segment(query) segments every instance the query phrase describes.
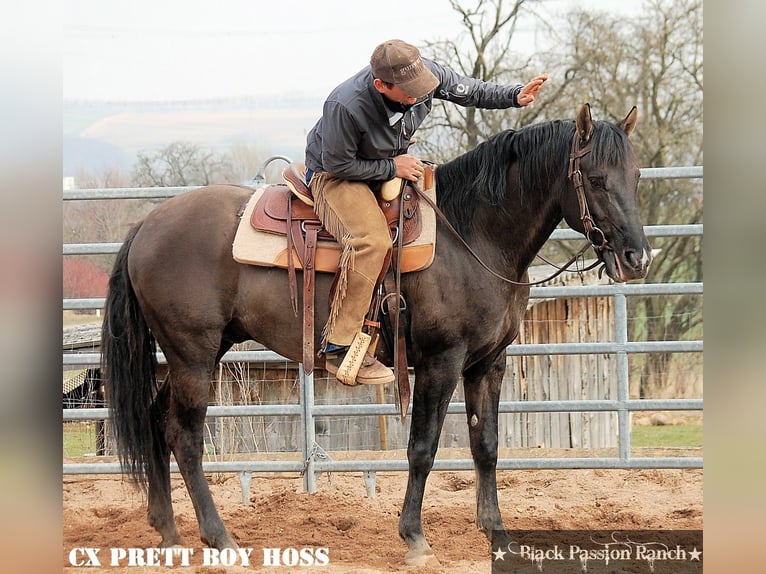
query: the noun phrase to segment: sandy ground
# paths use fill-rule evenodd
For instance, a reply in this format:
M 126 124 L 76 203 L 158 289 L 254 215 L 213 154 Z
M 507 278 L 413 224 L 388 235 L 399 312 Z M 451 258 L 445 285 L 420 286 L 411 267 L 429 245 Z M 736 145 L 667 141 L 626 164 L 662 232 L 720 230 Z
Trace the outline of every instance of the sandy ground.
M 249 566 L 203 566 L 203 550 L 192 505 L 179 475 L 173 475 L 173 498 L 177 521 L 186 546 L 194 550 L 187 567 L 175 562 L 174 566 L 128 567 L 123 559 L 119 566 L 109 567 L 110 548 L 151 548 L 159 543 L 159 537 L 147 523 L 144 497 L 118 476 L 65 476 L 63 483 L 63 572 L 84 571 L 69 565 L 70 552 L 77 547 L 98 548 L 102 568 L 87 568 L 86 572 L 108 571 L 115 574 L 170 571 L 182 573 L 262 572 L 279 573 L 292 571 L 372 574 L 386 572 L 411 572 L 459 574 L 490 572 L 489 544 L 474 524 L 475 496 L 473 472 L 433 472 L 428 483 L 423 509 L 424 530 L 438 560 L 417 570 L 404 564 L 405 545 L 398 536 L 398 519 L 406 485 L 405 473 L 377 473 L 376 497 L 367 497 L 362 473 L 337 473 L 319 476 L 317 493 L 304 493 L 300 476 L 254 474 L 247 504 L 242 503 L 242 492 L 237 475 L 210 475 L 211 488 L 223 520 L 242 548 L 253 548 Z M 657 529 L 703 529 L 703 470 L 683 470 L 531 470 L 498 472 L 499 500 L 507 529 L 622 530 Z M 287 568 L 263 565 L 264 548 L 327 548 L 327 566 Z

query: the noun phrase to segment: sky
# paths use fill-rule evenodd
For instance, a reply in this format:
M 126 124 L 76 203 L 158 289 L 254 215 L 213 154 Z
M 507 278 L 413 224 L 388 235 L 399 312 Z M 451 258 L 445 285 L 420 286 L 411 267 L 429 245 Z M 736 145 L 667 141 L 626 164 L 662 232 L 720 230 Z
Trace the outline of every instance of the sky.
M 424 42 L 456 37 L 464 28 L 447 0 L 385 0 L 381 2 L 352 2 L 348 0 L 95 0 L 65 0 L 63 11 L 62 87 L 64 100 L 192 100 L 233 97 L 268 97 L 288 93 L 309 97 L 325 96 L 332 88 L 367 64 L 375 46 L 388 38 L 400 38 L 422 47 Z M 547 0 L 548 10 L 560 11 L 577 5 L 630 13 L 638 10 L 642 0 Z M 530 48 L 536 39 L 533 30 L 525 30 Z

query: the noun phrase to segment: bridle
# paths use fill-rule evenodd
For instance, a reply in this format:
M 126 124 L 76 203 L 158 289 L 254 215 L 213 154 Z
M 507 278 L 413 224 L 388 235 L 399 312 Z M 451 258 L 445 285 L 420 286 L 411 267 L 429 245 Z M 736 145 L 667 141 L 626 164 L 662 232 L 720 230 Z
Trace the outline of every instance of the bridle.
M 580 210 L 580 218 L 583 224 L 585 235 L 601 260 L 603 257 L 603 251 L 612 249 L 607 240 L 602 230 L 595 225 L 588 206 L 584 191 L 583 178 L 580 168 L 580 160 L 585 156 L 592 151 L 592 142 L 588 141 L 584 146 L 580 147 L 581 140 L 578 136 L 576 129 L 572 141 L 569 159 L 567 177 L 572 183 L 577 197 Z
M 518 282 L 500 275 L 486 265 L 459 234 L 433 200 L 423 193 L 417 193 L 431 207 L 442 222 L 482 267 L 492 275 L 503 282 L 521 286 L 532 286 L 545 283 L 566 271 L 592 246 L 595 250 L 598 258 L 596 262 L 582 269 L 577 269 L 577 272 L 584 272 L 592 269 L 603 262 L 603 251 L 612 250 L 602 230 L 596 226 L 590 213 L 584 191 L 583 178 L 580 168 L 580 160 L 592 151 L 592 142 L 589 141 L 581 147 L 581 142 L 577 130 L 575 130 L 570 151 L 567 177 L 572 182 L 577 198 L 580 210 L 580 218 L 583 224 L 588 243 L 584 246 L 568 261 L 562 267 L 557 267 L 557 271 L 545 279 L 532 282 Z M 548 264 L 553 264 L 543 258 Z

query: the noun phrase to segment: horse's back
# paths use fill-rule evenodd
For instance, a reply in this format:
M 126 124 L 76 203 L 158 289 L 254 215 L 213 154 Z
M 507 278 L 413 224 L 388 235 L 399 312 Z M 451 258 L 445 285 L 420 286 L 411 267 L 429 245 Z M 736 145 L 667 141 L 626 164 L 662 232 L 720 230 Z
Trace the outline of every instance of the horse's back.
M 230 185 L 216 185 L 202 188 L 168 199 L 147 215 L 133 240 L 130 250 L 128 264 L 131 281 L 144 300 L 160 305 L 172 304 L 175 308 L 180 301 L 182 306 L 204 300 L 205 294 L 215 299 L 221 287 L 225 290 L 227 283 L 236 281 L 238 266 L 231 256 L 231 249 L 242 207 L 253 192 L 250 188 Z
M 160 204 L 144 218 L 144 225 L 157 223 L 162 227 L 168 228 L 172 227 L 174 232 L 186 230 L 192 232 L 201 225 L 209 225 L 213 223 L 228 225 L 237 219 L 240 209 L 244 203 L 252 194 L 254 190 L 246 187 L 233 185 L 211 185 L 172 197 Z
M 229 249 L 235 233 L 241 208 L 254 190 L 239 186 L 217 185 L 202 188 L 170 198 L 151 211 L 142 222 L 131 249 L 131 256 L 140 253 L 164 258 L 183 255 L 193 251 L 203 253 L 208 250 L 203 247 L 219 243 L 228 243 Z

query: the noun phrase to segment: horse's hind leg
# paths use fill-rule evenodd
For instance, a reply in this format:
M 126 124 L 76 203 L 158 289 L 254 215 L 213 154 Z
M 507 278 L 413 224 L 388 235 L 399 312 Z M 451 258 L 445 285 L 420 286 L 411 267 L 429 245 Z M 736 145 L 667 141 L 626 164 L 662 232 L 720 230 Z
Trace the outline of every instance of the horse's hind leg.
M 465 374 L 464 381 L 466 408 L 470 445 L 476 473 L 476 523 L 494 544 L 494 538 L 504 536 L 504 528 L 498 504 L 496 474 L 496 468 L 498 453 L 498 404 L 505 367 L 505 349 L 488 366 L 486 362 L 476 366 Z
M 449 366 L 449 359 L 440 355 L 427 359 L 426 364 L 416 367 L 416 379 L 413 396 L 413 406 L 408 451 L 409 470 L 407 490 L 399 524 L 399 533 L 409 548 L 404 561 L 409 565 L 424 565 L 433 553 L 423 533 L 421 514 L 426 481 L 432 468 L 438 446 L 438 442 L 450 398 L 456 386 L 458 369 Z
M 152 405 L 152 424 L 156 426 L 153 435 L 158 438 L 154 442 L 151 460 L 147 466 L 148 490 L 148 521 L 162 536 L 161 547 L 168 547 L 181 544 L 180 536 L 177 530 L 173 513 L 170 484 L 170 471 L 169 464 L 170 450 L 165 439 L 165 424 L 169 407 L 169 384 L 163 384 Z
M 216 509 L 202 465 L 204 426 L 210 382 L 210 370 L 203 368 L 191 369 L 168 358 L 171 375 L 171 396 L 166 431 L 168 442 L 174 454 L 194 507 L 199 526 L 201 540 L 209 546 L 219 549 L 238 547 L 227 531 Z

